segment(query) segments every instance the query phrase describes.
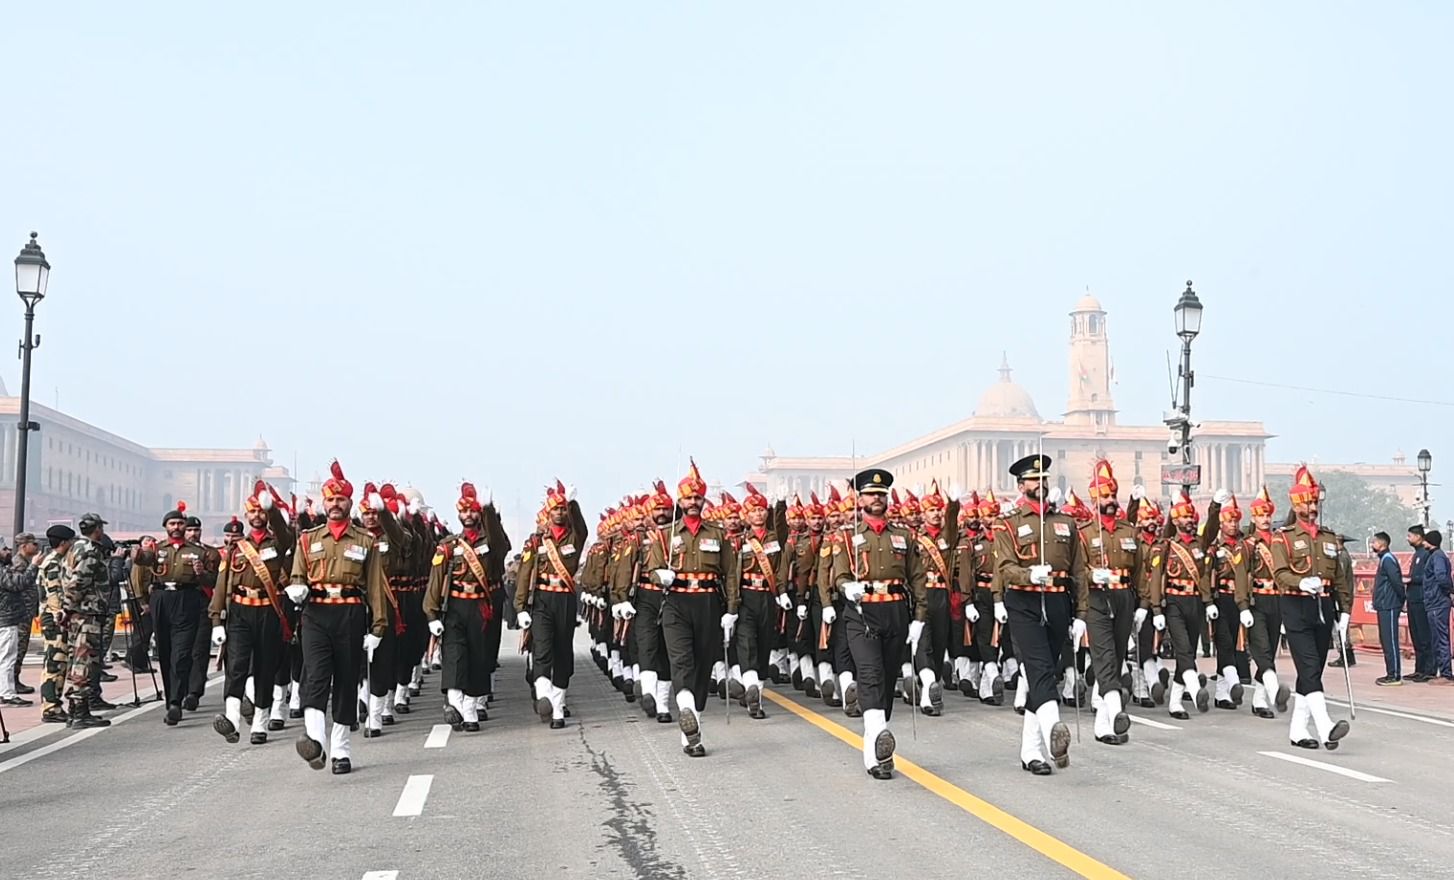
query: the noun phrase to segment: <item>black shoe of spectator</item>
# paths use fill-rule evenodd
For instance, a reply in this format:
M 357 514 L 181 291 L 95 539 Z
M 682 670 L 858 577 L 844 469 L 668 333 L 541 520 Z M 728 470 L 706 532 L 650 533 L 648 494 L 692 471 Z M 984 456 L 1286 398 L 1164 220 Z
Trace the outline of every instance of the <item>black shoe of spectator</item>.
M 199 704 L 199 698 L 194 695 L 189 695 L 183 699 L 182 708 L 188 711 L 197 711 Z
M 26 695 L 35 693 L 35 688 L 26 684 L 17 681 L 16 692 L 17 694 Z

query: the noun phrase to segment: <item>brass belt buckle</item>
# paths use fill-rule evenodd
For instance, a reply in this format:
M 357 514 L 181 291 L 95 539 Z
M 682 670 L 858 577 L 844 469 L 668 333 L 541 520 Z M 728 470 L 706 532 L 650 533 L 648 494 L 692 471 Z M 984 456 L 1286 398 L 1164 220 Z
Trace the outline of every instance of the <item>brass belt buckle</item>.
M 329 599 L 342 599 L 343 589 L 340 587 L 331 586 L 326 588 L 326 594 Z

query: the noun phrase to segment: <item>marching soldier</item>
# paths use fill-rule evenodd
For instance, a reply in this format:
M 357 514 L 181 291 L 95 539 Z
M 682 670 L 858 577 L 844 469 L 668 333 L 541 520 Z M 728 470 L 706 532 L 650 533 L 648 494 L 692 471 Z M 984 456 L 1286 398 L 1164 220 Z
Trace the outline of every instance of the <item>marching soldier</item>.
M 194 666 L 201 664 L 204 676 L 208 657 L 206 638 L 199 653 L 196 648 L 197 629 L 206 614 L 206 602 L 200 589 L 206 571 L 207 548 L 185 538 L 186 522 L 184 502 L 179 502 L 178 507 L 163 517 L 163 526 L 168 538 L 151 551 L 141 550 L 134 558 L 133 567 L 150 568 L 150 613 L 154 624 L 158 658 L 161 667 L 167 708 L 164 723 L 173 727 L 181 720 L 184 701 L 196 706 L 190 695 Z
M 209 649 L 210 619 L 208 607 L 214 593 L 221 562 L 221 555 L 218 549 L 202 541 L 203 523 L 197 516 L 188 516 L 185 523 L 184 540 L 203 548 L 204 569 L 198 584 L 202 599 L 197 626 L 194 631 L 193 657 L 199 659 L 191 668 L 187 695 L 183 703 L 183 708 L 188 711 L 196 710 L 205 691 L 210 654 Z M 184 508 L 184 503 L 179 501 L 179 508 Z
M 1247 627 L 1247 641 L 1251 660 L 1256 664 L 1256 677 L 1252 705 L 1253 715 L 1270 720 L 1276 717 L 1273 707 L 1279 712 L 1286 712 L 1291 693 L 1286 684 L 1279 682 L 1275 661 L 1282 625 L 1272 548 L 1273 540 L 1272 521 L 1276 508 L 1265 486 L 1251 505 L 1252 530 L 1246 541 L 1249 560 L 1249 577 L 1251 593 L 1251 625 Z
M 1337 535 L 1319 524 L 1320 487 L 1305 465 L 1298 467 L 1289 495 L 1296 521 L 1274 533 L 1272 547 L 1276 583 L 1281 590 L 1280 608 L 1289 648 L 1297 672 L 1296 695 L 1291 715 L 1290 738 L 1293 745 L 1309 749 L 1335 749 L 1350 730 L 1347 720 L 1332 721 L 1327 709 L 1322 679 L 1334 625 L 1346 641 L 1353 589 L 1338 562 Z M 1309 734 L 1308 723 L 1311 718 L 1317 734 L 1316 740 Z
M 816 669 L 814 658 L 821 619 L 821 607 L 816 596 L 817 570 L 820 554 L 824 547 L 825 509 L 815 493 L 810 493 L 810 501 L 804 506 L 805 530 L 794 543 L 791 581 L 796 604 L 795 612 L 796 622 L 789 622 L 795 631 L 792 646 L 796 662 L 790 673 L 792 684 L 797 689 L 806 691 L 807 683 L 816 679 Z M 814 608 L 818 611 L 815 622 Z
M 238 538 L 223 552 L 218 580 L 209 608 L 213 644 L 220 648 L 226 645 L 227 663 L 225 685 L 224 712 L 214 718 L 213 728 L 230 743 L 238 743 L 246 679 L 253 676 L 255 708 L 249 742 L 254 745 L 267 742 L 267 723 L 272 712 L 275 693 L 272 687 L 287 642 L 291 640 L 292 629 L 283 606 L 282 587 L 287 576 L 286 564 L 296 537 L 265 483 L 259 481 L 243 504 L 248 528 L 246 534 L 236 517 L 223 531 Z
M 1083 577 L 1082 547 L 1071 517 L 1049 511 L 1044 485 L 1052 459 L 1045 455 L 1030 455 L 1014 463 L 1008 471 L 1017 479 L 1022 498 L 1015 510 L 1003 519 L 1003 528 L 996 531 L 994 545 L 996 576 L 993 586 L 996 619 L 1010 627 L 1027 690 L 1020 754 L 1023 769 L 1036 775 L 1049 775 L 1054 771 L 1045 759 L 1046 752 L 1059 769 L 1069 766 L 1070 732 L 1060 718 L 1054 683 L 1067 631 L 1071 646 L 1079 644 L 1086 630 L 1085 618 L 1090 598 Z
M 705 708 L 713 661 L 730 641 L 737 619 L 739 600 L 738 559 L 723 528 L 703 521 L 702 512 L 707 487 L 693 461 L 688 475 L 679 481 L 677 502 L 683 514 L 669 535 L 666 565 L 652 572 L 660 585 L 670 588 L 662 611 L 662 626 L 678 708 L 678 720 L 684 753 L 692 757 L 704 757 L 706 752 L 702 742 L 700 714 Z
M 1242 513 L 1234 496 L 1230 496 L 1218 515 L 1220 533 L 1213 552 L 1211 577 L 1217 614 L 1214 624 L 1214 638 L 1219 674 L 1215 696 L 1215 707 L 1232 711 L 1241 705 L 1244 691 L 1235 660 L 1239 639 L 1253 623 L 1250 607 L 1251 594 L 1248 573 L 1250 558 L 1242 538 L 1241 525 Z
M 551 730 L 564 728 L 564 701 L 574 669 L 573 637 L 579 608 L 575 575 L 588 534 L 588 527 L 574 496 L 574 488 L 568 489 L 557 480 L 556 488 L 547 493 L 545 507 L 549 521 L 540 539 L 522 553 L 513 603 L 519 627 L 529 632 L 537 711 L 543 720 L 549 718 Z
M 1138 616 L 1137 633 L 1137 652 L 1140 662 L 1139 667 L 1133 671 L 1133 701 L 1143 708 L 1153 708 L 1164 699 L 1170 677 L 1169 672 L 1161 667 L 1158 655 L 1158 641 L 1166 626 L 1159 571 L 1167 552 L 1161 545 L 1162 516 L 1160 507 L 1154 500 L 1145 498 L 1145 489 L 1140 485 L 1133 487 L 1131 504 L 1127 514 L 1135 520 L 1140 568 L 1137 578 L 1137 590 L 1141 606 L 1149 611 L 1150 620 Z
M 770 652 L 776 636 L 779 613 L 793 607 L 787 584 L 789 555 L 783 551 L 787 540 L 783 504 L 771 511 L 768 499 L 751 484 L 746 483 L 747 495 L 743 503 L 747 525 L 742 535 L 739 556 L 740 565 L 741 619 L 737 630 L 737 655 L 743 668 L 742 675 L 746 703 L 751 718 L 762 719 L 767 716 L 762 707 L 762 691 L 768 676 Z
M 1098 699 L 1095 716 L 1095 735 L 1098 742 L 1113 745 L 1125 744 L 1129 739 L 1130 718 L 1123 710 L 1121 671 L 1126 661 L 1126 651 L 1133 628 L 1139 628 L 1148 615 L 1149 606 L 1143 603 L 1140 589 L 1140 548 L 1133 526 L 1119 516 L 1118 485 L 1109 462 L 1101 459 L 1095 463 L 1087 494 L 1096 506 L 1094 523 L 1081 526 L 1080 535 L 1085 566 L 1081 576 L 1090 586 L 1087 626 Z
M 431 573 L 423 604 L 430 632 L 440 640 L 443 656 L 442 687 L 446 695 L 445 717 L 452 727 L 476 733 L 492 685 L 491 623 L 495 615 L 490 593 L 503 587 L 490 578 L 489 570 L 494 557 L 505 558 L 511 546 L 488 492 L 482 502 L 473 484 L 463 483 L 456 506 L 462 530 L 439 541 L 431 562 Z
M 65 559 L 77 535 L 71 528 L 58 524 L 47 528 L 46 539 L 49 549 L 38 561 L 39 574 L 38 581 L 42 599 L 40 616 L 44 641 L 44 663 L 41 690 L 42 722 L 70 724 L 71 719 L 63 702 L 70 664 L 69 627 L 64 608 L 64 600 L 66 573 Z
M 971 653 L 968 675 L 961 671 L 960 691 L 967 696 L 977 696 L 982 704 L 1002 706 L 1005 685 L 999 662 L 1001 650 L 1008 638 L 1007 631 L 1001 629 L 994 616 L 994 599 L 991 586 L 994 574 L 993 527 L 1000 517 L 999 504 L 991 491 L 983 498 L 972 492 L 964 506 L 965 528 L 960 543 L 957 577 L 960 591 L 966 596 L 964 608 L 966 628 L 970 633 Z
M 929 716 L 942 716 L 944 683 L 941 679 L 945 658 L 953 654 L 952 642 L 950 590 L 957 590 L 954 573 L 955 549 L 958 544 L 958 501 L 946 501 L 935 481 L 921 499 L 909 492 L 908 499 L 912 507 L 904 512 L 907 519 L 917 516 L 921 526 L 914 535 L 925 580 L 925 638 L 920 641 L 920 649 L 913 658 L 922 687 L 918 710 Z
M 326 523 L 300 533 L 286 593 L 294 603 L 303 605 L 301 620 L 303 663 L 301 704 L 303 708 L 304 732 L 296 742 L 296 751 L 315 771 L 324 768 L 325 734 L 324 708 L 331 702 L 332 727 L 328 737 L 328 755 L 334 775 L 351 772 L 350 731 L 358 725 L 358 680 L 360 669 L 378 647 L 387 626 L 384 567 L 372 535 L 349 521 L 354 489 L 335 460 L 330 467 L 331 477 L 322 487 Z
M 376 552 L 384 572 L 387 625 L 381 635 L 382 640 L 369 659 L 368 692 L 360 696 L 366 699 L 367 713 L 363 736 L 370 738 L 382 735 L 382 726 L 395 724 L 393 708 L 400 699 L 394 695 L 400 679 L 404 678 L 406 694 L 410 663 L 399 663 L 408 626 L 403 604 L 406 600 L 401 590 L 407 589 L 411 581 L 411 558 L 414 552 L 412 533 L 405 530 L 396 517 L 399 508 L 397 492 L 389 483 L 378 489 L 368 482 L 359 506 L 361 524 L 374 540 Z
M 894 478 L 884 469 L 869 469 L 855 475 L 854 485 L 862 512 L 862 522 L 851 531 L 850 539 L 831 545 L 832 582 L 841 592 L 844 601 L 843 622 L 848 647 L 857 671 L 858 700 L 863 709 L 863 763 L 868 774 L 879 781 L 893 778 L 895 739 L 888 726 L 893 707 L 894 693 L 890 677 L 901 667 L 903 657 L 915 655 L 924 630 L 927 611 L 925 580 L 918 547 L 907 529 L 891 526 L 886 518 L 888 495 Z
M 1187 720 L 1190 716 L 1182 704 L 1183 693 L 1191 695 L 1198 711 L 1204 713 L 1210 709 L 1210 699 L 1197 670 L 1195 652 L 1202 630 L 1219 615 L 1212 599 L 1208 549 L 1216 534 L 1214 529 L 1206 529 L 1199 535 L 1197 530 L 1199 515 L 1189 495 L 1183 490 L 1180 500 L 1170 510 L 1169 534 L 1160 546 L 1166 555 L 1160 559 L 1153 553 L 1153 573 L 1152 596 L 1161 598 L 1164 603 L 1166 626 L 1171 638 L 1175 657 L 1175 670 L 1167 700 L 1169 715 L 1180 720 Z M 1219 518 L 1221 493 L 1208 509 L 1208 520 Z

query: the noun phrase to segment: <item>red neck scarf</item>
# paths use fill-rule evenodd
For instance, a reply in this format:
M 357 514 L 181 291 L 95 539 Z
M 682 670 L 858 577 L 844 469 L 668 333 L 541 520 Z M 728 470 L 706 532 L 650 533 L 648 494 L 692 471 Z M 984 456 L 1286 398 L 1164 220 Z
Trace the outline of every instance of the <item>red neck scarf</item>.
M 1178 531 L 1177 538 L 1182 544 L 1189 545 L 1195 543 L 1198 537 L 1195 532 L 1185 533 Z
M 1115 515 L 1100 514 L 1102 528 L 1106 531 L 1114 531 L 1116 527 L 1117 521 Z
M 941 530 L 939 527 L 931 526 L 925 526 L 925 531 L 931 538 L 936 539 L 940 536 Z
M 251 533 L 251 539 L 254 544 L 260 545 L 269 537 L 269 533 L 265 530 L 253 530 Z
M 753 534 L 760 540 L 764 539 L 767 533 L 765 528 L 753 528 Z
M 551 533 L 554 540 L 558 543 L 567 533 L 567 527 L 551 525 Z
M 693 536 L 697 535 L 701 527 L 702 523 L 700 516 L 695 516 L 687 515 L 682 518 L 683 525 L 690 531 Z
M 180 547 L 185 543 L 184 539 L 176 538 L 168 538 L 168 542 L 174 547 Z
M 462 535 L 466 542 L 473 546 L 477 541 L 479 537 L 479 533 L 477 531 L 470 529 L 466 529 L 462 534 Z
M 335 521 L 329 520 L 327 524 L 329 531 L 332 535 L 335 541 L 340 540 L 349 527 L 350 523 L 346 520 Z
M 862 519 L 864 523 L 872 529 L 876 535 L 882 535 L 889 524 L 886 519 L 865 514 Z
M 1027 510 L 1039 516 L 1043 517 L 1046 513 L 1044 502 L 1038 502 L 1025 498 L 1020 502 Z

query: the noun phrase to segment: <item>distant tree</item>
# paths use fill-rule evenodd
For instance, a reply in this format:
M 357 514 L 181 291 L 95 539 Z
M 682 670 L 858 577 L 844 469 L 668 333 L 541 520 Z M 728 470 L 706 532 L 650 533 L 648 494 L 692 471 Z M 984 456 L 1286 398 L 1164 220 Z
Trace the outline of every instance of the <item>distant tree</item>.
M 1320 515 L 1325 526 L 1362 542 L 1352 549 L 1367 551 L 1370 532 L 1385 531 L 1394 536 L 1400 536 L 1409 525 L 1419 521 L 1419 513 L 1401 503 L 1392 492 L 1371 486 L 1367 481 L 1353 474 L 1330 471 L 1315 474 L 1327 491 Z M 1268 490 L 1279 508 L 1278 522 L 1291 511 L 1288 495 L 1290 478 L 1274 478 L 1268 482 Z M 1242 502 L 1244 507 L 1250 502 Z

